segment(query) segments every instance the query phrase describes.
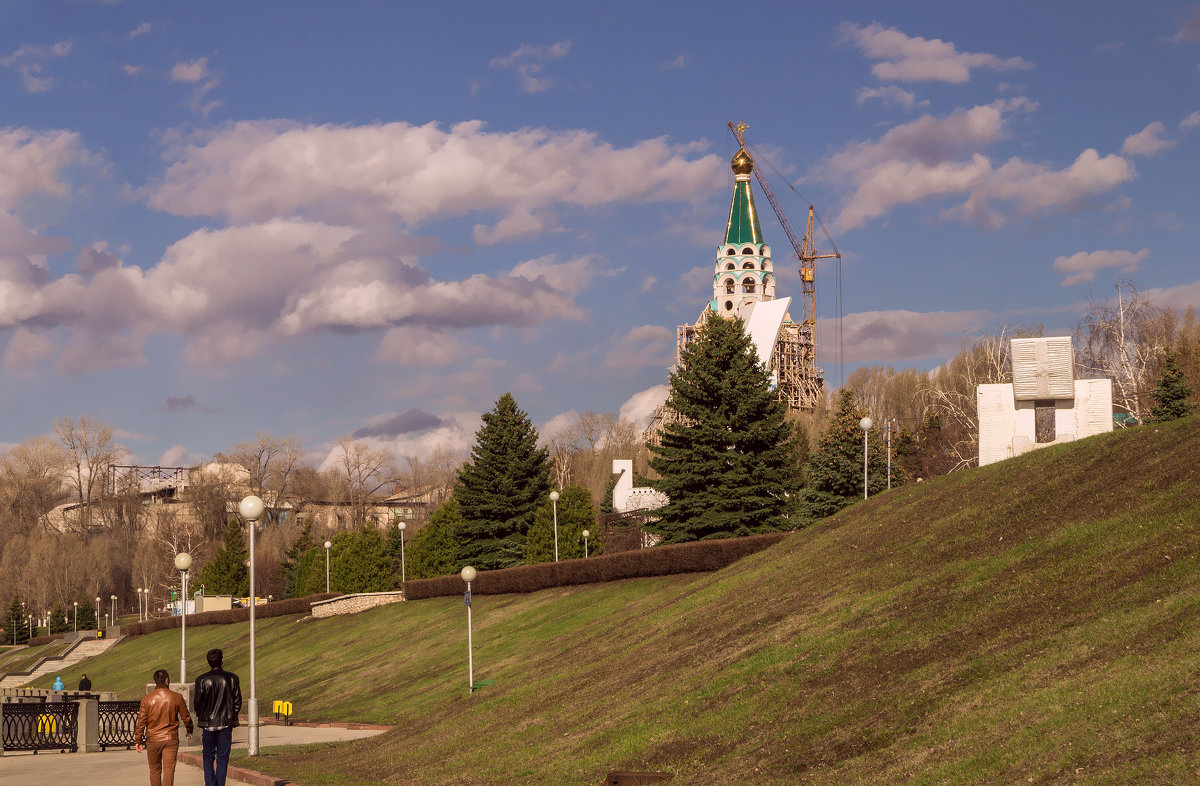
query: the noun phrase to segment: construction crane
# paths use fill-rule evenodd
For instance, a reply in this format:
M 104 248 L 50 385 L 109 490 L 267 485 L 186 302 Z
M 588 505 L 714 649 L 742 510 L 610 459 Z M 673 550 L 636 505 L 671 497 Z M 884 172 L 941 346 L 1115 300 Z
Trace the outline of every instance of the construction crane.
M 747 151 L 754 163 L 752 170 L 773 211 L 788 237 L 799 265 L 799 273 L 802 283 L 802 301 L 800 329 L 801 339 L 800 375 L 805 389 L 802 396 L 805 402 L 815 402 L 820 395 L 823 381 L 821 371 L 817 368 L 816 355 L 815 320 L 816 315 L 815 296 L 815 262 L 819 259 L 842 257 L 836 249 L 831 253 L 817 253 L 814 240 L 814 207 L 809 205 L 807 225 L 803 240 L 798 240 L 785 213 L 776 198 L 758 164 L 759 158 L 755 151 L 746 144 L 744 136 L 748 126 L 740 121 L 736 126 L 730 121 L 728 125 L 741 149 Z

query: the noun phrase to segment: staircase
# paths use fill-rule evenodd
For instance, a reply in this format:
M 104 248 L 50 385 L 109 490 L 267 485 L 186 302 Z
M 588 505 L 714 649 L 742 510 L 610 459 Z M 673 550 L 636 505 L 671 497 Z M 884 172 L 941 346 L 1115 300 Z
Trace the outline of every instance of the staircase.
M 94 639 L 89 638 L 81 640 L 61 656 L 47 657 L 36 663 L 32 671 L 25 673 L 15 673 L 4 675 L 0 680 L 0 689 L 4 688 L 21 687 L 44 675 L 64 671 L 85 659 L 102 653 L 119 642 L 121 638 L 111 639 Z

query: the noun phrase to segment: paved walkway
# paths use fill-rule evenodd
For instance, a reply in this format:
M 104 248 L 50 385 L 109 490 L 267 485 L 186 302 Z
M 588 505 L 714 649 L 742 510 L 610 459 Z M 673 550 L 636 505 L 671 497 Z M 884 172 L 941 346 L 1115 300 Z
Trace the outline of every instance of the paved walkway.
M 0 758 L 0 784 L 24 784 L 86 783 L 90 786 L 132 786 L 149 783 L 145 753 L 121 749 L 104 752 L 65 754 L 55 752 L 29 753 L 9 753 Z M 382 730 L 349 729 L 332 727 L 308 727 L 261 725 L 260 730 L 260 747 L 351 740 L 381 734 Z M 181 763 L 176 767 L 175 786 L 203 786 L 203 775 L 198 767 Z M 246 726 L 235 727 L 233 738 L 235 748 L 246 748 Z M 198 729 L 191 746 L 181 739 L 181 752 L 200 753 Z M 245 758 L 239 764 L 246 767 Z M 231 771 L 229 781 L 235 781 Z

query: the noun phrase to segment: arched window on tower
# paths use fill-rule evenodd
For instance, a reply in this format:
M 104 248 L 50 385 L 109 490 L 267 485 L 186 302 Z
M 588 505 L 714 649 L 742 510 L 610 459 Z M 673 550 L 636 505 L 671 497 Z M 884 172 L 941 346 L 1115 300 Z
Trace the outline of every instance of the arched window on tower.
M 732 256 L 736 254 L 736 249 L 732 247 L 730 247 L 726 249 L 726 255 L 728 256 Z
M 726 264 L 726 270 L 733 270 L 737 267 L 736 266 L 734 262 L 731 261 Z
M 729 278 L 725 280 L 725 290 L 726 294 L 735 294 L 735 282 L 733 278 Z
M 743 269 L 753 270 L 755 266 L 753 260 L 747 260 L 742 265 Z
M 749 246 L 742 249 L 742 255 L 755 255 L 755 249 Z
M 755 278 L 747 278 L 742 281 L 743 293 L 753 294 L 756 290 Z

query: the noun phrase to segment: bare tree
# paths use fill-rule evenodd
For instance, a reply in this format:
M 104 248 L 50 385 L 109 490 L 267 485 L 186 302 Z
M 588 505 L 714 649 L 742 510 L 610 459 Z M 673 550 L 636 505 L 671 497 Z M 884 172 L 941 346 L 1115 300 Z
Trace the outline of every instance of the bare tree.
M 1114 404 L 1141 421 L 1147 405 L 1153 370 L 1169 341 L 1169 324 L 1162 319 L 1163 312 L 1141 293 L 1133 282 L 1122 279 L 1116 285 L 1116 299 L 1100 302 L 1093 300 L 1075 329 L 1075 339 L 1078 350 L 1076 358 L 1078 369 L 1088 376 L 1099 376 L 1113 380 Z
M 382 488 L 394 480 L 395 474 L 391 454 L 386 451 L 374 448 L 364 441 L 354 439 L 351 434 L 338 440 L 341 455 L 337 463 L 337 469 L 345 501 L 351 509 L 352 522 L 356 525 L 362 525 L 366 520 L 368 506 Z
M 12 534 L 28 532 L 31 528 L 51 530 L 51 524 L 47 515 L 53 508 L 69 499 L 64 483 L 66 475 L 66 456 L 59 444 L 47 438 L 37 437 L 15 446 L 0 461 L 0 550 Z
M 239 442 L 227 453 L 218 455 L 218 460 L 242 465 L 249 473 L 249 485 L 252 492 L 269 501 L 269 507 L 278 507 L 280 500 L 289 494 L 295 475 L 303 460 L 303 445 L 293 437 L 280 438 L 265 432 L 258 432 L 255 440 Z
M 90 529 L 92 525 L 91 503 L 102 495 L 108 466 L 119 462 L 125 454 L 125 449 L 114 442 L 114 429 L 84 415 L 77 422 L 72 418 L 61 418 L 54 423 L 54 429 L 67 452 L 67 480 L 82 508 L 82 520 L 85 527 Z

